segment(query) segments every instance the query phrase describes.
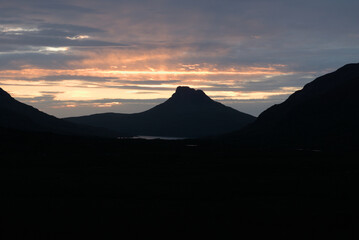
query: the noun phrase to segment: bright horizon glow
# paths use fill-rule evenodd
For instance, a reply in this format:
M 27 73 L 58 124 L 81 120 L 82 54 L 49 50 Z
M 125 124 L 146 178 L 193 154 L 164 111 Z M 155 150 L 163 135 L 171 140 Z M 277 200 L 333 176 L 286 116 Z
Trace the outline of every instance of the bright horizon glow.
M 101 99 L 137 99 L 141 100 L 160 99 L 167 99 L 172 95 L 176 87 L 180 85 L 187 86 L 197 89 L 203 89 L 207 95 L 218 100 L 225 99 L 238 100 L 265 99 L 286 94 L 290 94 L 299 88 L 287 87 L 282 87 L 275 91 L 258 91 L 253 90 L 249 91 L 239 85 L 237 78 L 255 78 L 251 81 L 255 82 L 261 79 L 269 79 L 273 77 L 291 75 L 296 73 L 281 71 L 275 67 L 243 67 L 238 69 L 224 70 L 191 70 L 187 71 L 169 70 L 157 70 L 151 67 L 152 71 L 142 70 L 114 70 L 113 65 L 111 70 L 107 69 L 90 68 L 68 69 L 50 69 L 28 68 L 17 70 L 4 70 L 0 71 L 1 84 L 5 84 L 5 88 L 15 97 L 20 98 L 31 98 L 36 99 L 51 94 L 53 101 L 58 102 L 52 106 L 48 106 L 49 109 L 59 109 L 74 108 L 84 106 L 95 108 L 109 108 L 123 105 L 118 101 L 114 101 L 103 103 L 95 101 Z M 214 82 L 207 78 L 212 76 L 218 79 L 225 79 L 229 77 L 234 80 L 217 80 Z M 221 91 L 216 88 L 213 83 L 225 86 Z M 55 48 L 54 51 L 64 51 L 68 48 Z M 94 76 L 97 79 L 103 79 L 101 82 L 91 81 Z M 36 101 L 28 100 L 32 103 L 36 103 Z M 172 84 L 172 79 L 177 79 Z M 86 103 L 87 100 L 92 103 Z
M 65 74 L 69 75 L 73 75 L 74 77 L 83 75 L 86 76 L 102 76 L 125 75 L 265 75 L 269 76 L 290 75 L 296 72 L 284 72 L 277 70 L 273 68 L 250 68 L 246 70 L 242 71 L 200 71 L 190 70 L 192 71 L 160 70 L 147 71 L 141 70 L 105 70 L 93 68 L 77 69 L 68 70 L 58 69 L 47 69 L 27 68 L 29 69 L 13 70 L 6 70 L 0 71 L 0 76 L 5 77 L 11 78 L 11 76 L 27 76 L 34 77 L 50 75 L 61 75 Z M 66 51 L 70 49 L 66 47 L 52 48 L 47 47 L 46 49 L 49 51 Z

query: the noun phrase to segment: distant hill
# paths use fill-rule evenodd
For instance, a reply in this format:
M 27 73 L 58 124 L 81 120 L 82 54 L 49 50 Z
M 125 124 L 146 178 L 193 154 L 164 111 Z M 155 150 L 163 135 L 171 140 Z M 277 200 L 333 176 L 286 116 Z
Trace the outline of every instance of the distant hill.
M 100 129 L 71 123 L 57 118 L 40 111 L 35 108 L 20 102 L 11 97 L 7 92 L 0 88 L 0 128 L 4 129 L 37 132 L 47 132 L 59 134 L 72 135 L 91 136 L 114 137 L 115 134 L 105 129 Z
M 243 143 L 251 143 L 269 146 L 272 145 L 282 145 L 304 147 L 346 147 L 359 146 L 359 100 L 358 96 L 359 82 L 359 64 L 348 64 L 334 72 L 324 75 L 305 85 L 303 89 L 296 92 L 289 97 L 285 102 L 273 106 L 266 110 L 257 118 L 255 122 L 244 129 L 232 135 L 232 137 L 236 136 Z
M 66 120 L 75 123 L 107 128 L 118 132 L 125 136 L 152 136 L 175 137 L 201 137 L 211 135 L 221 134 L 239 129 L 254 121 L 255 117 L 238 111 L 213 100 L 206 95 L 202 90 L 197 90 L 187 87 L 178 87 L 172 97 L 163 103 L 151 109 L 144 112 L 132 114 L 108 113 L 87 116 L 66 118 Z

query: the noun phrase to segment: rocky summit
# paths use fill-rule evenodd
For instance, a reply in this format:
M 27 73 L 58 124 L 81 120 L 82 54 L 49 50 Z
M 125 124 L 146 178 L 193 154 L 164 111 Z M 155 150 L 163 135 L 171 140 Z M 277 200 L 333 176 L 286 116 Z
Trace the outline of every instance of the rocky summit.
M 65 119 L 71 122 L 84 124 L 98 127 L 102 127 L 119 132 L 123 136 L 152 136 L 175 137 L 182 137 L 186 138 L 211 136 L 212 135 L 222 134 L 240 129 L 255 120 L 253 116 L 243 113 L 213 100 L 209 97 L 201 90 L 196 90 L 192 88 L 184 86 L 180 86 L 168 100 L 144 112 L 133 114 L 107 113 L 87 116 L 69 118 Z

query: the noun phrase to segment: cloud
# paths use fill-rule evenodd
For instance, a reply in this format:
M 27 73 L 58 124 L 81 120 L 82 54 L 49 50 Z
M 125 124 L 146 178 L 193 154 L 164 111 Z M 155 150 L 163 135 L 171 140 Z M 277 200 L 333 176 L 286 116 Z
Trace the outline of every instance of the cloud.
M 62 93 L 64 92 L 58 91 L 41 91 L 42 94 L 57 94 Z
M 55 2 L 46 1 L 42 1 L 42 3 L 40 4 L 34 4 L 33 7 L 37 9 L 48 11 L 52 11 L 56 10 L 58 12 L 62 12 L 62 14 L 70 15 L 75 14 L 97 13 L 99 13 L 99 11 L 95 9 L 82 6 L 74 5 L 70 4 L 66 4 Z
M 63 47 L 70 46 L 87 47 L 116 46 L 116 47 L 123 46 L 128 46 L 128 44 L 108 42 L 99 40 L 85 39 L 69 39 L 73 36 L 79 36 L 65 33 L 64 32 L 63 36 L 53 37 L 55 36 L 49 34 L 45 35 L 30 33 L 32 34 L 27 34 L 30 32 L 24 32 L 20 35 L 4 35 L 0 36 L 0 44 L 15 45 L 24 46 L 33 46 L 56 47 Z
M 42 28 L 42 32 L 45 36 L 47 34 L 52 34 L 61 33 L 62 36 L 68 34 L 78 34 L 76 33 L 83 34 L 99 33 L 103 33 L 106 31 L 103 29 L 92 27 L 79 25 L 69 24 L 49 23 L 42 23 L 38 25 L 41 30 Z
M 34 85 L 48 86 L 45 91 L 50 92 L 57 88 L 63 88 L 65 93 L 53 95 L 61 96 L 73 90 L 79 97 L 81 90 L 97 99 L 101 99 L 115 92 L 131 99 L 135 96 L 148 99 L 167 96 L 178 85 L 187 85 L 203 89 L 214 97 L 226 99 L 246 94 L 254 99 L 235 103 L 255 109 L 284 98 L 290 91 L 301 87 L 316 77 L 333 70 L 349 62 L 358 62 L 359 50 L 359 16 L 357 12 L 359 2 L 355 0 L 337 1 L 320 0 L 312 1 L 259 0 L 249 1 L 217 0 L 212 1 L 204 0 L 191 1 L 159 0 L 148 1 L 140 0 L 70 0 L 57 1 L 51 0 L 40 0 L 34 1 L 22 0 L 0 1 L 0 81 L 10 87 L 16 92 L 34 91 Z M 131 105 L 121 104 L 113 109 L 129 111 Z M 50 103 L 50 97 L 45 94 L 43 104 Z M 258 101 L 258 93 L 266 99 Z M 208 71 L 212 74 L 199 74 Z M 94 87 L 98 90 L 89 93 Z M 25 89 L 16 88 L 16 84 Z M 40 96 L 39 88 L 35 92 Z
M 23 48 L 19 49 L 13 51 L 15 52 L 7 52 L 0 54 L 0 70 L 19 70 L 29 66 L 34 67 L 40 67 L 48 69 L 58 69 L 67 68 L 68 66 L 67 61 L 73 61 L 82 57 L 80 56 L 66 54 L 62 52 L 54 52 L 48 51 L 47 54 L 39 53 L 39 49 Z

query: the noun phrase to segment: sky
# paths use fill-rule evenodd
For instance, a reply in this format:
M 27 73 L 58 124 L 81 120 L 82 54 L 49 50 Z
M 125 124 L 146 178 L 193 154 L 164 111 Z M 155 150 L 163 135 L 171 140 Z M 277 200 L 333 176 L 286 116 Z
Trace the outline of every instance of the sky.
M 265 109 L 286 99 L 289 95 L 317 77 L 334 70 L 346 64 L 359 62 L 359 1 L 355 0 L 194 0 L 69 0 L 56 1 L 49 0 L 0 0 L 0 86 L 18 100 L 58 117 L 78 116 L 104 112 L 134 113 L 146 110 L 164 101 L 173 94 L 177 86 L 188 86 L 202 90 L 213 99 L 241 111 L 257 116 Z

